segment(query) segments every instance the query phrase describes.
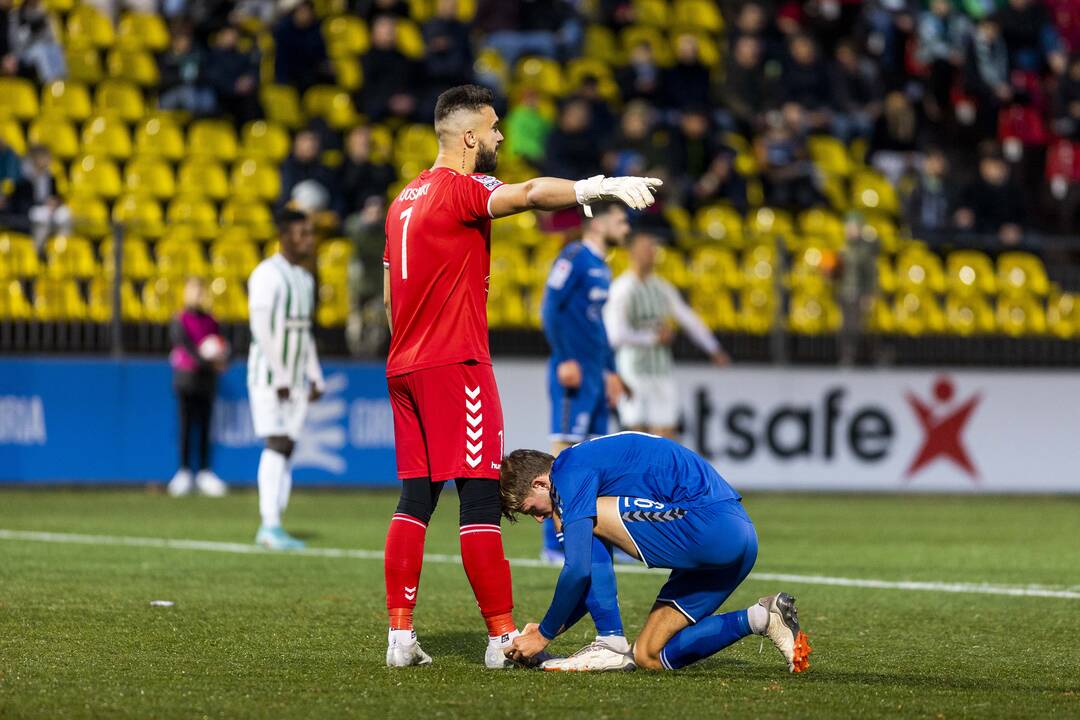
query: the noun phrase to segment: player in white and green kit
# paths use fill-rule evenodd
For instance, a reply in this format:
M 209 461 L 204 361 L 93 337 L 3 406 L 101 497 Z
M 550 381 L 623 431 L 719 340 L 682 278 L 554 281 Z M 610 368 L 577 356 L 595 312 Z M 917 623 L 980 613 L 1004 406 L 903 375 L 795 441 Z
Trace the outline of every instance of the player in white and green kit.
M 650 234 L 641 231 L 632 237 L 628 245 L 630 268 L 611 283 L 608 300 L 603 312 L 608 339 L 615 351 L 616 371 L 630 391 L 618 403 L 619 420 L 624 428 L 674 438 L 678 421 L 678 396 L 673 374 L 673 358 L 670 346 L 678 326 L 719 366 L 729 365 L 730 359 L 712 333 L 681 297 L 673 285 L 655 274 L 657 238 Z
M 301 264 L 311 257 L 314 247 L 314 233 L 311 221 L 302 213 L 286 209 L 280 220 L 280 251 L 257 266 L 248 280 L 249 313 L 252 338 L 249 354 L 247 382 L 255 435 L 266 440 L 258 468 L 259 507 L 262 522 L 255 542 L 272 549 L 293 549 L 303 547 L 303 542 L 287 534 L 281 527 L 280 517 L 288 502 L 291 486 L 290 458 L 304 423 L 308 404 L 323 394 L 324 382 L 311 329 L 315 305 L 315 283 L 311 273 Z

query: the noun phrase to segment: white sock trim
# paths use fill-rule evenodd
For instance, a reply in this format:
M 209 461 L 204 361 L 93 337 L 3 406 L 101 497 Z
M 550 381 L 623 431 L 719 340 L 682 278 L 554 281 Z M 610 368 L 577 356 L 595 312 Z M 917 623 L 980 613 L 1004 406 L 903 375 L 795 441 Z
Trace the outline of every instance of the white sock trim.
M 267 448 L 261 452 L 257 475 L 259 495 L 259 508 L 263 527 L 278 527 L 281 523 L 280 492 L 283 475 L 286 469 L 287 459 L 280 453 Z

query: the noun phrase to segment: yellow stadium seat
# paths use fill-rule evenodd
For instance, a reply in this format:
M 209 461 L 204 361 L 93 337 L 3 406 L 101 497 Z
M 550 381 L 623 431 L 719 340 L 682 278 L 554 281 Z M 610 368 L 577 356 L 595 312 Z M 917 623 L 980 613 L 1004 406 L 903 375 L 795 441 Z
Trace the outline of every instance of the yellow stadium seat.
M 266 242 L 263 246 L 263 257 L 264 259 L 272 257 L 279 252 L 280 246 L 279 241 L 275 239 Z
M 95 108 L 97 112 L 102 113 L 114 114 L 127 122 L 135 122 L 143 118 L 145 111 L 142 94 L 138 87 L 129 82 L 121 80 L 107 80 L 99 84 L 95 92 Z
M 660 65 L 665 67 L 671 65 L 673 59 L 670 47 L 663 33 L 659 28 L 645 25 L 634 25 L 624 28 L 621 32 L 621 44 L 624 55 L 628 55 L 635 46 L 641 43 L 647 43 L 651 46 L 654 59 Z
M 901 241 L 896 224 L 892 219 L 879 213 L 867 213 L 863 220 L 863 224 L 860 230 L 861 235 L 870 239 L 876 239 L 882 252 L 893 254 L 901 250 Z
M 314 0 L 313 5 L 317 18 L 326 18 L 343 14 L 348 10 L 346 0 Z
M 0 318 L 7 320 L 26 320 L 31 318 L 33 312 L 32 307 L 25 295 L 22 285 L 17 279 L 0 283 Z
M 18 155 L 25 155 L 27 150 L 27 146 L 20 123 L 16 119 L 0 119 L 0 139 Z
M 230 184 L 232 198 L 256 199 L 268 202 L 273 202 L 279 197 L 281 190 L 281 184 L 278 169 L 275 163 L 248 158 L 236 163 L 232 169 Z
M 824 173 L 844 177 L 849 177 L 854 170 L 848 150 L 840 140 L 832 136 L 822 135 L 814 135 L 808 139 L 808 148 L 810 156 L 815 165 Z
M 883 334 L 892 334 L 896 332 L 896 318 L 892 307 L 881 295 L 873 297 L 869 311 L 865 319 L 865 329 L 871 332 Z
M 186 227 L 196 236 L 203 239 L 213 238 L 219 230 L 217 214 L 212 203 L 203 196 L 180 195 L 176 197 L 169 203 L 166 213 L 166 219 L 170 228 L 174 226 Z
M 553 97 L 561 96 L 564 90 L 561 64 L 554 60 L 540 57 L 525 57 L 518 62 L 514 74 L 516 83 L 520 86 L 529 87 Z
M 77 196 L 106 198 L 111 199 L 120 194 L 122 188 L 121 177 L 116 164 L 106 157 L 88 155 L 73 161 L 71 168 L 71 193 Z
M 92 108 L 89 90 L 84 83 L 69 81 L 55 81 L 43 88 L 41 95 L 41 106 L 43 115 L 66 117 L 71 120 L 80 121 L 86 120 L 92 114 Z
M 477 76 L 493 77 L 500 87 L 510 84 L 509 70 L 503 57 L 493 48 L 489 47 L 481 50 L 474 61 L 473 69 Z
M 340 57 L 332 59 L 332 66 L 337 85 L 350 93 L 354 93 L 360 89 L 363 85 L 363 72 L 362 67 L 356 59 L 351 57 Z
M 183 281 L 163 276 L 154 279 L 145 283 L 142 291 L 142 302 L 144 318 L 150 322 L 165 323 L 169 322 L 182 306 L 182 293 Z
M 818 208 L 805 210 L 798 215 L 798 227 L 803 236 L 810 239 L 814 244 L 821 244 L 834 249 L 842 248 L 845 241 L 844 224 L 840 217 L 831 211 Z
M 890 295 L 896 291 L 898 284 L 895 270 L 890 260 L 887 256 L 881 255 L 876 259 L 876 263 L 878 272 L 878 288 L 882 292 Z
M 873 171 L 865 170 L 857 173 L 852 180 L 851 205 L 856 209 L 887 214 L 894 217 L 898 211 L 898 203 L 895 189 L 885 177 Z
M 902 291 L 942 293 L 945 289 L 945 277 L 940 258 L 936 254 L 916 247 L 905 251 L 898 256 L 896 264 L 897 287 Z
M 734 168 L 738 174 L 748 177 L 753 177 L 759 174 L 759 167 L 753 146 L 748 139 L 738 133 L 727 132 L 722 135 L 723 143 L 735 151 Z
M 263 85 L 260 90 L 260 99 L 268 121 L 292 130 L 296 130 L 302 127 L 305 121 L 301 108 L 299 96 L 295 88 L 285 85 Z
M 115 35 L 112 23 L 109 18 L 92 4 L 82 3 L 67 17 L 65 45 L 75 47 L 111 48 L 115 41 Z
M 671 18 L 670 8 L 665 0 L 633 0 L 632 4 L 634 20 L 641 25 L 658 28 L 666 28 Z
M 731 247 L 740 248 L 744 243 L 744 235 L 743 218 L 733 207 L 719 205 L 705 207 L 697 211 L 694 222 L 696 230 L 704 237 Z
M 679 288 L 686 288 L 690 281 L 690 275 L 687 269 L 687 262 L 682 253 L 677 248 L 667 247 L 659 247 L 657 254 L 655 270 L 657 274 Z
M 999 332 L 1011 337 L 1015 337 L 1045 334 L 1047 330 L 1046 315 L 1043 307 L 1040 301 L 1030 294 L 1008 294 L 999 298 L 997 308 L 997 325 Z
M 328 52 L 331 58 L 338 58 L 343 57 L 354 58 L 367 52 L 370 43 L 367 25 L 362 18 L 350 15 L 342 15 L 325 20 L 322 25 L 322 29 Z
M 39 107 L 37 91 L 33 83 L 26 79 L 17 77 L 1 77 L 0 82 L 0 97 L 4 98 L 0 111 L 5 116 L 11 116 L 23 120 L 33 119 L 39 112 Z
M 766 241 L 774 245 L 779 237 L 787 242 L 795 236 L 794 226 L 790 214 L 779 208 L 763 207 L 753 211 L 748 215 L 746 229 L 754 237 L 761 241 Z
M 438 140 L 430 126 L 421 124 L 413 124 L 405 127 L 398 133 L 395 146 L 398 158 L 402 160 L 415 160 L 428 163 L 432 162 L 438 152 Z
M 124 184 L 127 192 L 147 194 L 161 200 L 168 200 L 176 193 L 176 185 L 171 165 L 158 157 L 147 156 L 134 158 L 126 165 L 124 175 Z
M 918 291 L 909 291 L 898 294 L 894 302 L 895 328 L 898 333 L 913 336 L 942 333 L 946 327 L 944 314 L 937 300 L 929 293 Z
M 42 321 L 84 320 L 87 316 L 87 307 L 75 280 L 52 277 L 40 277 L 34 283 L 34 298 L 33 305 L 35 318 Z
M 621 62 L 621 53 L 619 43 L 613 30 L 606 26 L 599 24 L 590 24 L 586 27 L 583 54 L 586 57 L 608 62 Z
M 738 315 L 738 327 L 744 332 L 756 335 L 766 334 L 773 326 L 776 316 L 776 298 L 770 287 L 759 285 L 745 287 L 740 296 L 740 305 Z
M 310 117 L 321 117 L 332 127 L 336 129 L 342 129 L 353 126 L 359 123 L 360 119 L 353 105 L 351 96 L 341 88 L 333 85 L 317 85 L 305 91 L 302 103 L 305 114 Z
M 237 139 L 233 127 L 229 122 L 222 120 L 208 120 L 194 121 L 188 129 L 187 139 L 188 155 L 194 158 L 205 158 L 228 163 L 237 157 Z
M 165 277 L 181 279 L 193 276 L 205 276 L 208 268 L 202 252 L 201 245 L 195 242 L 187 242 L 164 239 L 156 244 L 155 250 L 158 272 Z
M 67 204 L 71 213 L 74 233 L 93 238 L 100 238 L 108 234 L 110 229 L 108 209 L 103 201 L 97 197 L 76 195 L 67 199 Z
M 4 276 L 24 278 L 36 276 L 40 270 L 38 254 L 33 241 L 29 236 L 17 233 L 5 232 L 0 231 L 0 261 L 6 265 Z
M 128 12 L 122 16 L 117 28 L 117 46 L 126 49 L 134 50 L 145 49 L 157 53 L 166 49 L 170 39 L 168 29 L 161 15 L 150 13 Z
M 272 215 L 267 206 L 257 201 L 235 201 L 231 200 L 225 204 L 222 211 L 221 218 L 223 226 L 242 226 L 248 229 L 250 237 L 254 240 L 267 240 L 275 234 L 275 227 Z
M 209 158 L 204 159 L 190 159 L 181 163 L 178 174 L 178 192 L 191 196 L 201 196 L 216 200 L 224 200 L 229 194 L 229 185 L 224 168 L 218 163 Z
M 1055 292 L 1047 300 L 1047 328 L 1050 334 L 1062 339 L 1071 339 L 1080 334 L 1080 299 L 1075 294 Z
M 507 286 L 519 287 L 528 285 L 531 279 L 530 267 L 523 247 L 503 240 L 497 240 L 492 243 L 491 252 L 491 278 L 498 278 L 499 282 Z
M 729 291 L 725 289 L 712 289 L 708 290 L 696 287 L 690 290 L 689 303 L 711 330 L 724 332 L 738 330 L 738 317 L 732 297 Z
M 125 124 L 120 118 L 113 115 L 96 115 L 88 120 L 83 129 L 81 139 L 81 149 L 84 154 L 113 158 L 124 160 L 130 157 L 132 153 L 132 146 L 130 134 Z
M 344 325 L 348 318 L 350 308 L 347 289 L 345 285 L 334 283 L 324 283 L 319 286 L 319 304 L 316 314 L 317 325 L 328 327 L 336 327 Z
M 413 22 L 406 20 L 399 20 L 397 24 L 396 31 L 397 49 L 406 56 L 414 60 L 419 60 L 423 58 L 425 53 L 425 46 L 422 34 L 418 26 Z
M 343 238 L 336 238 L 324 242 L 319 245 L 317 252 L 317 271 L 320 279 L 338 279 L 343 281 L 347 278 L 349 265 L 353 255 L 353 246 L 350 240 Z
M 762 286 L 769 287 L 774 284 L 778 258 L 777 249 L 771 245 L 757 245 L 744 252 L 742 262 L 743 275 L 747 284 L 751 286 Z
M 1012 251 L 1003 253 L 998 257 L 997 266 L 998 288 L 1003 294 L 1016 295 L 1029 293 L 1038 297 L 1045 297 L 1048 293 L 1050 288 L 1045 268 L 1041 260 L 1036 256 L 1027 252 Z
M 995 329 L 995 321 L 994 312 L 985 296 L 968 290 L 960 294 L 951 293 L 947 296 L 945 309 L 947 326 L 950 333 L 965 336 L 992 334 Z
M 791 259 L 790 280 L 791 287 L 796 290 L 809 291 L 822 289 L 829 281 L 828 276 L 829 264 L 835 254 L 831 249 L 813 245 L 804 248 L 794 253 Z
M 109 278 L 98 277 L 91 281 L 89 288 L 88 316 L 91 321 L 102 323 L 110 322 L 112 318 L 113 286 L 113 281 Z M 124 321 L 133 322 L 138 322 L 144 319 L 141 303 L 130 280 L 121 280 L 121 316 Z
M 946 282 L 950 292 L 961 295 L 976 293 L 991 295 L 995 293 L 997 289 L 995 273 L 992 260 L 983 252 L 972 250 L 959 250 L 949 254 L 946 260 Z
M 788 323 L 789 329 L 793 332 L 806 335 L 817 335 L 837 332 L 841 325 L 841 313 L 834 299 L 827 293 L 796 292 L 791 296 Z
M 152 117 L 139 124 L 136 131 L 135 147 L 139 155 L 146 156 L 160 157 L 172 161 L 177 161 L 185 157 L 185 145 L 182 132 L 172 121 L 162 117 Z
M 257 158 L 264 158 L 277 162 L 282 161 L 290 153 L 290 140 L 288 131 L 282 126 L 262 120 L 251 121 L 243 127 L 240 152 L 242 157 Z
M 145 240 L 135 236 L 125 235 L 121 243 L 122 254 L 121 265 L 122 277 L 141 280 L 150 276 L 154 271 L 155 267 L 150 255 L 148 246 Z M 113 238 L 106 238 L 101 244 L 100 251 L 101 265 L 106 277 L 111 277 L 115 275 L 115 263 Z
M 690 28 L 710 33 L 717 34 L 724 30 L 724 20 L 714 0 L 675 0 L 673 11 L 672 24 L 677 27 Z
M 48 11 L 59 13 L 68 13 L 74 6 L 76 0 L 45 0 L 42 4 Z
M 165 229 L 160 205 L 154 197 L 145 194 L 131 193 L 118 198 L 113 207 L 112 216 L 113 222 L 125 228 L 126 232 L 145 237 L 153 238 L 161 236 Z
M 247 321 L 248 313 L 248 307 L 245 289 L 245 280 L 240 278 L 215 277 L 210 285 L 213 312 L 220 321 L 230 323 Z
M 48 240 L 46 244 L 46 273 L 51 276 L 65 278 L 69 277 L 82 278 L 88 278 L 96 274 L 99 270 L 93 249 L 87 239 L 75 236 L 57 236 Z
M 212 243 L 210 250 L 211 269 L 215 275 L 230 278 L 246 279 L 256 267 L 260 260 L 258 252 L 254 243 L 250 241 L 239 242 L 231 240 L 220 240 Z
M 744 278 L 739 268 L 734 254 L 729 249 L 710 246 L 703 246 L 693 251 L 690 266 L 692 283 L 694 287 L 699 288 L 704 292 L 725 288 L 738 289 L 744 285 Z
M 106 64 L 110 77 L 129 81 L 141 87 L 148 88 L 155 87 L 159 81 L 159 75 L 157 65 L 152 55 L 144 50 L 126 50 L 117 48 L 109 51 L 107 55 Z
M 104 76 L 99 52 L 97 48 L 91 46 L 87 47 L 68 46 L 64 49 L 69 81 L 92 84 L 101 81 Z

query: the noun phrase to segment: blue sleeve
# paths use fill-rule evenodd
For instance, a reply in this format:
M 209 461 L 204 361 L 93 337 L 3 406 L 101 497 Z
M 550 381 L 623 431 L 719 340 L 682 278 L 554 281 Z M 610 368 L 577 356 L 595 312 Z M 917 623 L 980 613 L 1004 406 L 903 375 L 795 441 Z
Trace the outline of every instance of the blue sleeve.
M 562 312 L 577 283 L 578 275 L 576 266 L 571 258 L 560 256 L 554 263 L 547 279 L 541 312 L 544 332 L 555 358 L 573 358 L 571 336 L 574 330 L 570 325 L 561 321 Z
M 564 539 L 565 563 L 558 580 L 553 600 L 544 618 L 539 626 L 540 633 L 549 640 L 555 638 L 581 603 L 586 597 L 591 573 L 593 540 L 593 522 L 591 518 L 581 518 L 564 526 Z

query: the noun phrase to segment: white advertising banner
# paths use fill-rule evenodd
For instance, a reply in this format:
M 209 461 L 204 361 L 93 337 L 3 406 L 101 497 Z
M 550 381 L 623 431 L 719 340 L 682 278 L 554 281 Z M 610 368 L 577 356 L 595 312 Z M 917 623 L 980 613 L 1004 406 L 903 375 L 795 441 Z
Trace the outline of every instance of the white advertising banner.
M 739 489 L 1014 493 L 1037 492 L 1080 493 L 1080 373 L 1043 371 L 962 371 L 802 369 L 759 367 L 718 368 L 686 364 L 677 369 L 685 444 L 707 458 Z M 541 362 L 496 361 L 495 366 L 504 408 L 507 447 L 547 447 L 550 418 L 546 366 Z M 613 419 L 611 431 L 620 429 Z

